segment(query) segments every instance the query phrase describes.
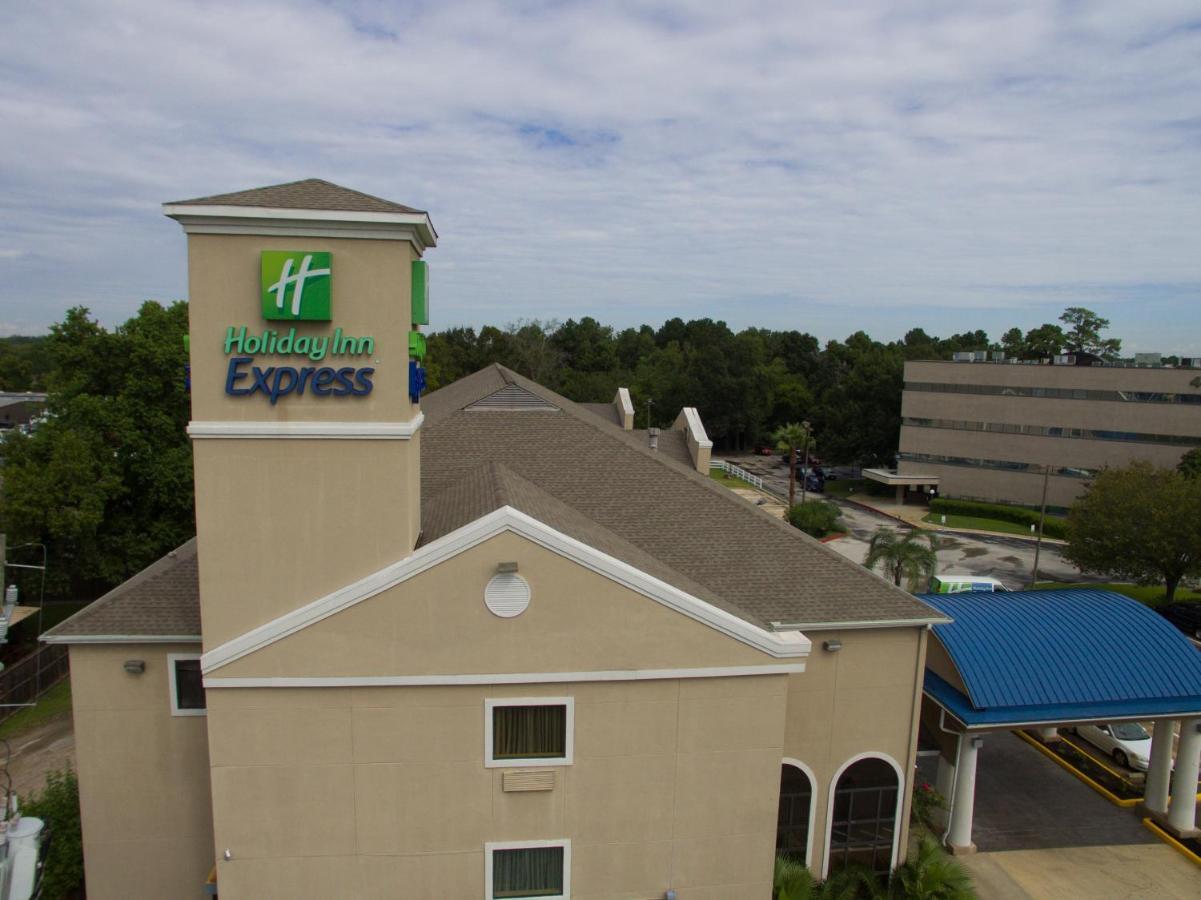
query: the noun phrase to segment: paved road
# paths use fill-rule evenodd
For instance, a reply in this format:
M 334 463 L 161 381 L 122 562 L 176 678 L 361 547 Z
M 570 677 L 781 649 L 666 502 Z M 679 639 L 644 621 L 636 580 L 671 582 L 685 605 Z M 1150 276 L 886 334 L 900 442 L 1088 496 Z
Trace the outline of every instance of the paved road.
M 1034 545 L 1031 541 L 1003 536 L 972 535 L 948 531 L 937 531 L 939 538 L 939 571 L 963 573 L 999 578 L 1010 590 L 1027 587 L 1033 566 Z M 830 546 L 845 557 L 861 564 L 866 556 L 870 536 L 881 526 L 903 529 L 894 519 L 832 497 L 824 497 L 839 506 L 849 530 L 848 536 L 831 542 Z M 788 487 L 787 467 L 779 464 L 778 457 L 751 457 L 730 460 L 765 479 L 765 487 L 771 492 L 786 498 Z M 1043 543 L 1039 563 L 1040 580 L 1083 582 L 1098 579 L 1083 575 L 1063 558 L 1056 545 Z

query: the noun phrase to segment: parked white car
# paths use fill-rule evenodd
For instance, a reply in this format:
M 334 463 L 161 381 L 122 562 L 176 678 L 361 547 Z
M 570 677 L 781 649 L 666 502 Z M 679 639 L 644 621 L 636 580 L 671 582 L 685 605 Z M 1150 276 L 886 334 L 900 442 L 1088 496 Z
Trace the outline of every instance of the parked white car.
M 1138 722 L 1124 722 L 1079 726 L 1074 730 L 1081 737 L 1103 751 L 1122 767 L 1147 771 L 1151 745 L 1151 735 Z

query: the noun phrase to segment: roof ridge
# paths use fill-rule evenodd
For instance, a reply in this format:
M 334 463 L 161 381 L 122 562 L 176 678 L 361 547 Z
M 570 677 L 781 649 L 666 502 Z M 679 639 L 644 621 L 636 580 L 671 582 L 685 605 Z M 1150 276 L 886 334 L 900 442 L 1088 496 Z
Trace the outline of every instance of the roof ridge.
M 254 201 L 262 195 L 272 196 L 272 202 L 263 202 L 261 208 L 283 207 L 293 209 L 314 208 L 318 209 L 337 208 L 329 206 L 330 200 L 308 204 L 287 195 L 298 190 L 321 188 L 333 196 L 340 194 L 351 196 L 372 205 L 385 206 L 388 211 L 425 214 L 425 211 L 320 178 L 307 178 L 281 183 L 214 194 L 170 202 L 165 205 L 214 205 L 229 204 L 251 207 L 258 206 Z

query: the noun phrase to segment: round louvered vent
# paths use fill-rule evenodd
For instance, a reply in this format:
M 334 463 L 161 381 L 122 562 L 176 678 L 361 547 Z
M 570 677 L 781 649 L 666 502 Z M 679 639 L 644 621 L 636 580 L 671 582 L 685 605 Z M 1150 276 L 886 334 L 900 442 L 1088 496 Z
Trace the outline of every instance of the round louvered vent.
M 529 585 L 520 575 L 513 573 L 502 573 L 494 576 L 488 583 L 485 590 L 484 600 L 490 611 L 497 616 L 506 618 L 518 616 L 528 607 L 531 594 Z

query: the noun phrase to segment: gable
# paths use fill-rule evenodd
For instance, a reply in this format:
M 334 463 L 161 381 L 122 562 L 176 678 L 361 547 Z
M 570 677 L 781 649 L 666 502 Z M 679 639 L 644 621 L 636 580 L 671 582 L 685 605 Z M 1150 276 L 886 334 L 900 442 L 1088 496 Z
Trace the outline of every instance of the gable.
M 464 677 L 543 673 L 627 673 L 663 670 L 745 667 L 800 671 L 810 642 L 797 632 L 775 635 L 740 620 L 579 544 L 513 509 L 504 508 L 413 554 L 448 551 L 425 567 L 405 560 L 414 570 L 396 578 L 381 572 L 347 589 L 346 602 L 321 601 L 205 654 L 206 683 L 217 687 L 227 679 L 393 679 L 393 683 L 461 683 Z M 485 588 L 501 563 L 516 563 L 518 573 L 531 588 L 528 608 L 509 619 L 492 613 L 484 601 Z

